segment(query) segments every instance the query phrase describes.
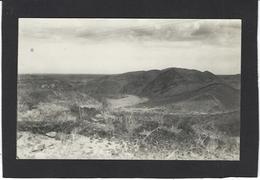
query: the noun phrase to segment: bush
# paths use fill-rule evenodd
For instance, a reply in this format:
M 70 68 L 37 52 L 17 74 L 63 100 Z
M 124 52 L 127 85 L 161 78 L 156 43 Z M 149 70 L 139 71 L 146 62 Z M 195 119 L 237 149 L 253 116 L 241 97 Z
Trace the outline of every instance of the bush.
M 60 132 L 65 133 L 67 134 L 72 132 L 75 128 L 79 127 L 82 125 L 78 122 L 72 121 L 61 122 L 63 121 L 58 122 L 56 121 L 21 121 L 17 122 L 17 130 L 20 131 L 27 131 L 38 134 L 45 134 L 52 131 L 56 132 Z

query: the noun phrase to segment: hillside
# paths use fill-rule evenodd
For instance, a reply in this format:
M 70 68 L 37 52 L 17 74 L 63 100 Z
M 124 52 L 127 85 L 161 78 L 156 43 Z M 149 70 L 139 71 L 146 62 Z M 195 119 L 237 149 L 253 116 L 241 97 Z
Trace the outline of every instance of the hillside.
M 228 84 L 234 88 L 239 89 L 241 88 L 241 75 L 239 74 L 235 74 L 237 75 L 218 75 L 218 77 Z
M 24 94 L 17 97 L 30 99 L 35 96 L 34 101 L 40 98 L 45 101 L 49 98 L 55 98 L 55 96 L 63 96 L 69 92 L 73 93 L 75 90 L 79 93 L 87 95 L 94 98 L 99 101 L 105 101 L 105 99 L 121 97 L 125 95 L 134 95 L 148 100 L 141 105 L 151 107 L 160 106 L 171 107 L 170 109 L 185 111 L 205 112 L 226 111 L 235 110 L 239 109 L 240 103 L 240 75 L 215 75 L 212 73 L 207 71 L 203 72 L 195 70 L 176 68 L 168 68 L 161 70 L 138 71 L 112 75 L 20 75 L 19 78 L 20 82 L 18 84 L 19 89 L 24 89 L 24 91 L 18 91 L 18 95 L 22 92 Z M 30 89 L 36 89 L 34 88 L 40 89 L 30 94 L 26 93 Z M 84 98 L 77 97 L 77 101 L 82 101 Z M 58 97 L 64 99 L 65 97 Z
M 168 97 L 183 93 L 190 91 L 192 91 L 202 87 L 210 83 L 216 82 L 220 81 L 217 76 L 211 73 L 207 72 L 202 72 L 194 70 L 181 69 L 177 68 L 171 68 L 163 70 L 162 70 L 160 74 L 151 82 L 148 83 L 145 87 L 142 92 L 142 95 L 152 97 Z
M 146 84 L 154 79 L 160 72 L 159 70 L 153 70 L 149 71 L 141 71 L 131 72 L 115 75 L 107 75 L 89 82 L 84 87 L 87 92 L 93 94 L 109 95 L 122 94 L 134 94 L 138 95 L 143 89 Z
M 203 72 L 194 70 L 175 68 L 169 68 L 162 70 L 139 71 L 110 75 L 93 75 L 83 74 L 79 75 L 65 74 L 61 75 L 47 74 L 18 75 L 17 92 L 17 158 L 23 159 L 62 158 L 75 159 L 79 158 L 90 159 L 101 158 L 106 159 L 145 159 L 198 160 L 202 159 L 215 160 L 230 160 L 239 159 L 240 111 L 240 85 L 240 75 L 220 76 L 207 71 Z
M 105 96 L 109 97 L 127 94 L 131 94 L 147 98 L 150 100 L 143 105 L 148 106 L 158 106 L 178 103 L 182 102 L 182 108 L 185 108 L 186 104 L 193 107 L 204 109 L 210 109 L 210 111 L 221 111 L 238 109 L 240 100 L 240 89 L 236 87 L 240 86 L 239 77 L 231 75 L 219 76 L 207 71 L 203 72 L 195 70 L 176 68 L 169 68 L 162 70 L 138 71 L 114 75 L 108 75 L 92 80 L 82 86 L 83 90 L 94 96 Z

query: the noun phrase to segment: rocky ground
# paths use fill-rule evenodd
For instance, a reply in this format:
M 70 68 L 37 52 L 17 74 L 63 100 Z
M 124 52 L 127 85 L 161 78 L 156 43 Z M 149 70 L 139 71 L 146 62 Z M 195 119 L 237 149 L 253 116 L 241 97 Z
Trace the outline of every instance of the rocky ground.
M 108 139 L 96 137 L 90 137 L 74 134 L 61 134 L 53 132 L 48 133 L 45 135 L 34 134 L 29 132 L 18 132 L 17 137 L 17 159 L 122 159 L 132 160 L 135 159 L 160 160 L 232 160 L 239 160 L 239 152 L 234 152 L 218 151 L 214 150 L 214 145 L 208 147 L 204 149 L 196 149 L 192 146 L 184 151 L 176 146 L 177 147 L 172 146 L 171 150 L 161 149 L 158 151 L 153 151 L 152 149 L 144 147 L 138 144 L 124 140 L 120 140 L 115 138 Z
M 17 151 L 17 158 L 20 159 L 116 159 L 129 159 L 133 158 L 133 154 L 126 152 L 127 144 L 121 141 L 111 140 L 102 139 L 97 137 L 90 138 L 85 136 L 77 135 L 73 135 L 59 134 L 53 133 L 53 136 L 34 134 L 27 132 L 18 132 Z

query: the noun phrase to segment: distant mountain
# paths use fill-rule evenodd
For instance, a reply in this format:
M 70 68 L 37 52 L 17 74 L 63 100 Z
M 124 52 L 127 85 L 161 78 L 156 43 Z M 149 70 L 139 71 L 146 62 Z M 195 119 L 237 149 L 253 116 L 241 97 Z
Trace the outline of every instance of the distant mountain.
M 203 72 L 195 70 L 176 68 L 168 68 L 163 70 L 137 71 L 114 75 L 105 75 L 88 82 L 84 86 L 85 91 L 91 94 L 106 96 L 122 94 L 131 94 L 149 98 L 149 101 L 145 105 L 153 106 L 172 105 L 176 108 L 190 109 L 196 111 L 200 109 L 210 111 L 223 111 L 227 110 L 238 109 L 240 104 L 240 75 L 224 75 L 226 76 L 215 75 L 208 71 Z
M 95 80 L 91 81 L 85 85 L 86 89 L 86 91 L 90 93 L 106 95 L 121 94 L 134 94 L 139 95 L 142 91 L 145 85 L 149 82 L 153 80 L 160 72 L 159 70 L 151 70 L 149 71 L 141 71 L 131 72 L 115 75 L 107 75 Z
M 192 91 L 202 87 L 210 83 L 216 82 L 220 81 L 218 77 L 213 74 L 209 72 L 202 72 L 195 70 L 191 70 L 176 68 L 167 68 L 169 69 L 162 70 L 160 74 L 152 81 L 148 83 L 145 87 L 142 92 L 142 95 L 152 97 L 167 97 L 172 96 L 190 91 Z

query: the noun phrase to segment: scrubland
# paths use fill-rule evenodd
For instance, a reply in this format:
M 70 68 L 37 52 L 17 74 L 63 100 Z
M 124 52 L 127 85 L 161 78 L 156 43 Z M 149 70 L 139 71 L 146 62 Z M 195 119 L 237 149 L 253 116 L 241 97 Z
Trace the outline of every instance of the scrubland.
M 189 111 L 175 111 L 166 106 L 161 105 L 152 107 L 147 105 L 150 99 L 130 94 L 122 94 L 106 96 L 94 95 L 84 92 L 84 88 L 73 90 L 75 83 L 81 84 L 76 80 L 70 86 L 67 82 L 50 79 L 38 80 L 34 82 L 28 81 L 19 84 L 18 89 L 17 126 L 17 159 L 133 159 L 160 160 L 239 160 L 240 138 L 240 110 L 228 111 L 222 111 L 211 113 L 205 113 Z

